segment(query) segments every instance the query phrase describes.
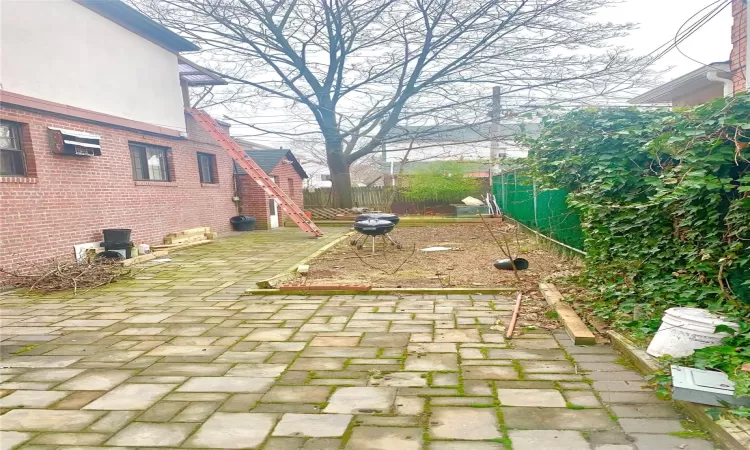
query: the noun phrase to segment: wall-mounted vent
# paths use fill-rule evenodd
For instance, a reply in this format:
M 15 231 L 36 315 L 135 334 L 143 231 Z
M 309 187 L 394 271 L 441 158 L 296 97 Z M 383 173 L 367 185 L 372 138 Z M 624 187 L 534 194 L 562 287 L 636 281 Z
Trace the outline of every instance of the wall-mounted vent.
M 89 133 L 49 127 L 48 130 L 50 141 L 50 148 L 53 153 L 62 155 L 77 156 L 101 156 L 100 136 Z

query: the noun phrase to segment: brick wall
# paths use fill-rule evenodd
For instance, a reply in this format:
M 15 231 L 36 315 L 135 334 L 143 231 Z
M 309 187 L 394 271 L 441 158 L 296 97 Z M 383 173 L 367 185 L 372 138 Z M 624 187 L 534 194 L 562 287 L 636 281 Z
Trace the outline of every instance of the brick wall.
M 242 214 L 256 217 L 256 229 L 269 229 L 269 217 L 268 198 L 263 190 L 247 175 L 238 175 L 238 184 L 241 201 L 241 208 Z M 295 170 L 291 164 L 287 164 L 280 161 L 269 175 L 279 177 L 278 185 L 300 208 L 304 209 L 303 190 L 303 180 Z M 283 212 L 283 208 L 279 206 L 278 209 L 280 211 L 279 224 L 283 227 L 284 220 L 287 215 Z
M 261 188 L 249 175 L 243 174 L 237 174 L 237 183 L 240 200 L 240 210 L 242 215 L 251 216 L 256 218 L 255 229 L 265 230 L 269 228 L 269 212 L 268 208 L 267 197 L 265 193 Z
M 746 91 L 746 66 L 747 44 L 747 5 L 746 0 L 733 0 L 732 6 L 733 18 L 733 23 L 731 32 L 732 44 L 732 50 L 730 56 L 730 65 L 734 87 L 734 92 Z
M 236 214 L 231 158 L 218 145 L 151 135 L 32 112 L 0 105 L 0 118 L 22 124 L 24 140 L 23 145 L 29 171 L 27 178 L 0 178 L 0 265 L 39 262 L 54 256 L 73 256 L 73 244 L 102 240 L 101 230 L 105 228 L 131 228 L 133 241 L 159 244 L 167 233 L 200 226 L 209 226 L 216 232 L 230 231 L 229 218 Z M 171 182 L 133 181 L 128 141 L 171 147 L 170 170 L 174 177 Z M 87 132 L 100 135 L 102 155 L 97 157 L 78 157 L 54 155 L 49 151 L 47 126 Z M 196 155 L 198 151 L 216 155 L 218 183 L 202 185 L 199 179 Z

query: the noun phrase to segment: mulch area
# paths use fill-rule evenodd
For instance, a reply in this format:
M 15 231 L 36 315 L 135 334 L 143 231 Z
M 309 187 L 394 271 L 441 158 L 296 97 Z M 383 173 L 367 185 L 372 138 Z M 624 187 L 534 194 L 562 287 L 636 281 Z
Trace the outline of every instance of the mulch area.
M 381 243 L 373 256 L 369 246 L 359 250 L 347 240 L 340 243 L 310 263 L 310 271 L 307 277 L 301 278 L 286 284 L 369 284 L 375 287 L 413 287 L 430 288 L 453 287 L 508 287 L 520 289 L 524 294 L 524 305 L 520 323 L 551 328 L 559 326 L 556 320 L 547 317 L 548 307 L 538 290 L 538 283 L 543 280 L 575 273 L 581 264 L 578 260 L 568 258 L 549 250 L 533 236 L 518 231 L 515 225 L 501 222 L 494 222 L 485 224 L 455 224 L 436 226 L 397 226 L 391 235 L 404 246 L 401 250 L 389 245 L 384 251 Z M 512 271 L 494 269 L 493 261 L 506 258 L 488 230 L 488 225 L 498 240 L 508 242 L 514 256 L 529 260 L 529 269 L 518 272 L 519 280 Z M 451 251 L 425 252 L 420 249 L 433 246 L 452 247 Z

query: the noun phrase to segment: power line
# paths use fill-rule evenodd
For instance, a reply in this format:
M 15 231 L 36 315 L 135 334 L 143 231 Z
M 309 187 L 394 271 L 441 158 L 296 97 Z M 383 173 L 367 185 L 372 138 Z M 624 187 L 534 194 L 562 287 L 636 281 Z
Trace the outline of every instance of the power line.
M 685 21 L 679 28 L 674 38 L 658 47 L 646 56 L 650 56 L 655 53 L 659 52 L 656 56 L 652 58 L 648 65 L 650 66 L 674 49 L 701 28 L 725 7 L 732 2 L 730 0 L 717 0 L 698 11 Z M 709 8 L 721 2 L 727 3 L 722 6 L 718 6 L 703 16 L 695 23 L 686 29 L 682 35 L 680 35 L 682 28 L 697 15 Z
M 706 64 L 691 57 L 684 53 L 679 47 L 679 43 L 677 42 L 678 36 L 684 26 L 697 15 L 701 12 L 717 3 L 720 3 L 720 0 L 707 6 L 689 18 L 682 24 L 675 35 L 674 39 L 675 43 L 675 49 L 681 54 L 692 61 L 702 65 L 703 66 L 707 66 L 710 64 Z M 705 15 L 701 25 L 702 26 L 707 23 L 715 17 L 727 7 L 731 4 L 731 0 L 729 0 L 724 2 L 724 5 L 719 5 L 706 16 Z M 701 23 L 700 19 L 696 24 Z

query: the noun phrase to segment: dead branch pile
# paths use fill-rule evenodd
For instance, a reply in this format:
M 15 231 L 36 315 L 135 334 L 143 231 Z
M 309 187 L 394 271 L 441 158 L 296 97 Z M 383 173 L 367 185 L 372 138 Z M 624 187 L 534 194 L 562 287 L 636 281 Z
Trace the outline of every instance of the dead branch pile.
M 79 263 L 75 261 L 70 261 L 58 259 L 53 259 L 45 263 L 29 266 L 22 269 L 8 269 L 0 267 L 0 288 L 23 288 L 29 291 L 35 291 L 44 293 L 64 291 L 73 291 L 74 295 L 81 290 L 87 291 L 94 288 L 108 284 L 125 277 L 133 277 L 136 273 L 131 268 L 122 266 L 119 261 L 104 259 L 95 259 L 89 262 Z

